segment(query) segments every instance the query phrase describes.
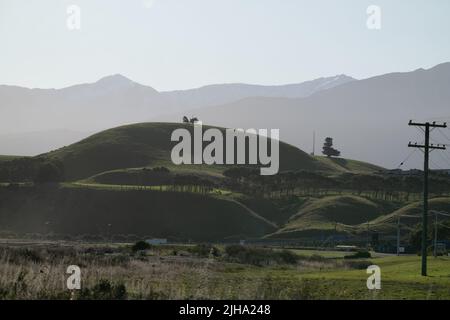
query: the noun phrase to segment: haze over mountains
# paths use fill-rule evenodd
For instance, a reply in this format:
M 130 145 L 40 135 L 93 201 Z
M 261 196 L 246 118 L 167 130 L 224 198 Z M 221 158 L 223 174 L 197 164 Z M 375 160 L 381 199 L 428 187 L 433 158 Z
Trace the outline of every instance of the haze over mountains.
M 342 156 L 374 163 L 389 168 L 396 168 L 412 150 L 407 147 L 409 141 L 423 142 L 423 132 L 408 126 L 408 121 L 412 119 L 420 121 L 450 121 L 450 63 L 444 63 L 427 70 L 419 69 L 411 72 L 391 73 L 362 80 L 353 81 L 321 91 L 304 98 L 266 97 L 251 97 L 219 106 L 202 108 L 191 112 L 205 123 L 227 127 L 250 128 L 280 128 L 280 139 L 308 151 L 312 150 L 312 134 L 314 130 L 317 136 L 316 153 L 320 151 L 324 137 L 333 136 L 336 148 L 342 151 Z M 448 150 L 431 154 L 430 168 L 450 168 L 450 154 Z M 450 143 L 450 129 L 441 129 L 432 133 L 433 143 Z M 419 151 L 405 162 L 404 168 L 421 168 L 423 159 Z M 181 114 L 170 117 L 164 117 L 160 120 L 171 121 L 178 120 Z
M 190 90 L 159 92 L 150 87 L 139 84 L 121 75 L 117 74 L 100 79 L 96 83 L 76 85 L 58 90 L 52 89 L 31 89 L 14 86 L 0 85 L 0 154 L 34 155 L 75 142 L 95 132 L 121 125 L 148 121 L 157 116 L 182 112 L 194 108 L 233 102 L 246 97 L 256 96 L 273 97 L 271 96 L 304 97 L 319 91 L 355 80 L 343 75 L 318 79 L 297 84 L 266 86 L 243 84 L 232 84 L 212 85 Z
M 0 154 L 32 155 L 72 143 L 96 131 L 124 124 L 148 121 L 164 121 L 179 122 L 182 115 L 196 116 L 207 124 L 229 127 L 256 128 L 280 128 L 280 139 L 309 152 L 312 148 L 312 132 L 317 131 L 316 153 L 319 153 L 323 137 L 330 136 L 334 137 L 335 147 L 341 150 L 343 157 L 361 160 L 392 168 L 401 163 L 410 151 L 406 146 L 409 141 L 423 141 L 423 134 L 406 125 L 410 119 L 444 121 L 450 118 L 450 63 L 444 63 L 427 70 L 419 69 L 411 72 L 391 73 L 358 81 L 345 75 L 319 79 L 298 84 L 278 86 L 262 86 L 242 84 L 213 85 L 191 90 L 159 92 L 150 87 L 138 84 L 120 75 L 106 77 L 93 84 L 83 84 L 57 90 L 51 89 L 30 89 L 11 86 L 0 86 Z M 447 151 L 440 154 L 432 153 L 432 167 L 450 167 L 450 157 Z M 433 132 L 434 142 L 450 143 L 448 128 L 441 132 Z M 419 152 L 405 163 L 405 167 L 420 167 L 421 156 Z M 40 136 L 25 134 L 29 132 L 41 132 Z M 70 135 L 63 132 L 61 128 L 70 131 Z

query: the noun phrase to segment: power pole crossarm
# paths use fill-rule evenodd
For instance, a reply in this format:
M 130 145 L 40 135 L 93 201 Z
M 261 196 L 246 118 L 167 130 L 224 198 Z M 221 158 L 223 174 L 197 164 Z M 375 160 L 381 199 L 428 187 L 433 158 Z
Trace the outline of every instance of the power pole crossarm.
M 437 145 L 432 144 L 427 147 L 431 150 L 434 149 L 446 150 L 446 146 L 444 145 L 437 144 Z M 426 146 L 415 143 L 414 144 L 410 142 L 408 145 L 408 147 L 426 148 Z
M 426 126 L 427 124 L 431 127 L 438 128 L 447 128 L 447 124 L 445 121 L 443 124 L 439 124 L 435 122 L 429 123 L 430 122 L 422 123 L 417 123 L 410 120 L 408 124 L 408 125 L 413 126 Z

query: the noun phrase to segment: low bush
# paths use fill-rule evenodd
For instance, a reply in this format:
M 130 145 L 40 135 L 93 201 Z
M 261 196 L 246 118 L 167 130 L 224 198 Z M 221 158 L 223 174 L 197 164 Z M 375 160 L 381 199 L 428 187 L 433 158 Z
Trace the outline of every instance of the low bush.
M 220 256 L 220 252 L 217 248 L 212 245 L 208 244 L 200 244 L 190 248 L 189 251 L 193 254 L 199 257 L 209 257 L 211 254 L 214 258 Z
M 364 259 L 371 258 L 371 256 L 370 252 L 366 251 L 359 251 L 355 253 L 354 254 L 343 257 L 346 259 Z
M 152 246 L 148 243 L 144 241 L 139 241 L 135 243 L 131 248 L 133 252 L 136 252 L 150 249 L 151 247 Z
M 225 248 L 225 252 L 226 254 L 225 259 L 228 261 L 237 263 L 250 264 L 260 266 L 268 265 L 273 264 L 294 264 L 298 262 L 299 257 L 290 251 L 286 250 L 281 251 L 277 251 L 270 249 L 252 247 L 248 247 L 240 245 L 230 245 Z
M 91 288 L 85 288 L 81 290 L 79 294 L 78 299 L 85 300 L 125 300 L 127 297 L 127 293 L 125 285 L 122 283 L 115 284 L 110 282 L 109 280 L 101 279 L 98 283 Z
M 352 269 L 363 270 L 367 269 L 370 266 L 374 264 L 371 261 L 367 260 L 347 260 L 349 261 L 345 261 L 344 265 L 348 268 Z

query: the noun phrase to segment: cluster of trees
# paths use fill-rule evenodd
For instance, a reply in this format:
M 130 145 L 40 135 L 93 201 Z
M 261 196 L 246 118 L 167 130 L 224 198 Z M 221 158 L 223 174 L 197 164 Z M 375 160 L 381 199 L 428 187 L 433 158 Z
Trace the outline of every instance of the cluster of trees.
M 234 167 L 224 171 L 223 175 L 231 179 L 227 182 L 227 186 L 231 189 L 250 194 L 256 194 L 268 197 L 274 197 L 287 196 L 300 193 L 316 194 L 319 190 L 331 188 L 336 185 L 334 180 L 321 174 L 302 170 L 293 172 L 293 171 L 280 172 L 279 174 L 272 176 L 262 176 L 259 169 L 244 167 Z
M 375 198 L 379 198 L 395 200 L 417 200 L 423 189 L 423 177 L 419 175 L 413 175 L 401 176 L 349 174 L 341 175 L 342 184 L 349 189 L 355 190 L 360 194 L 365 193 Z M 429 193 L 436 195 L 445 195 L 450 193 L 450 176 L 445 176 L 433 175 L 429 177 Z
M 138 186 L 137 189 L 141 189 L 140 186 L 162 186 L 170 187 L 173 191 L 184 192 L 193 192 L 205 194 L 213 190 L 215 184 L 212 180 L 200 177 L 201 176 L 190 174 L 175 174 L 166 167 L 156 167 L 154 168 L 145 168 L 138 170 L 120 172 L 114 172 L 101 176 L 96 177 L 96 182 L 100 183 L 109 184 L 131 185 Z
M 419 197 L 422 190 L 423 178 L 419 176 L 394 176 L 370 174 L 357 174 L 347 173 L 331 177 L 321 173 L 305 171 L 292 171 L 282 172 L 274 176 L 261 176 L 258 169 L 254 169 L 246 167 L 235 167 L 225 170 L 224 175 L 229 178 L 227 185 L 231 189 L 251 194 L 259 194 L 269 197 L 277 197 L 298 194 L 307 195 L 305 194 L 314 195 L 325 194 L 329 192 L 341 192 L 348 191 L 360 195 L 364 194 L 369 197 L 388 200 L 411 200 L 412 196 Z M 442 195 L 450 193 L 450 177 L 438 176 L 430 176 L 430 193 L 437 195 Z
M 22 182 L 32 182 L 40 184 L 47 183 L 59 182 L 64 180 L 64 167 L 61 161 L 54 159 L 32 158 L 23 157 L 0 163 L 0 181 L 13 183 Z
M 197 117 L 193 117 L 189 118 L 187 116 L 183 116 L 183 120 L 182 118 L 183 123 L 189 123 L 193 124 L 199 121 Z
M 18 158 L 9 161 L 5 161 L 0 163 L 0 181 L 5 182 L 22 182 L 29 181 L 31 182 L 36 174 L 36 161 L 32 158 Z
M 208 179 L 205 179 L 195 175 L 176 175 L 173 179 L 172 187 L 174 191 L 185 192 L 192 192 L 206 194 L 212 191 L 215 186 L 214 182 Z

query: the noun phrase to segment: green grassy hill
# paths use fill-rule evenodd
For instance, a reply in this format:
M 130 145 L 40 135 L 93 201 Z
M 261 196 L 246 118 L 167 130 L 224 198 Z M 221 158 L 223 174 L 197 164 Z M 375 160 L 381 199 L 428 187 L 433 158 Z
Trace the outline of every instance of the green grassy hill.
M 283 223 L 279 223 L 280 227 L 275 233 L 266 236 L 267 238 L 280 239 L 289 239 L 315 237 L 340 234 L 347 235 L 357 235 L 366 234 L 369 223 L 371 232 L 378 232 L 382 234 L 395 236 L 397 229 L 397 221 L 400 216 L 402 230 L 409 230 L 421 222 L 423 209 L 422 202 L 405 203 L 382 200 L 370 200 L 366 198 L 352 195 L 344 196 L 326 196 L 319 198 L 304 199 L 302 204 L 296 208 L 297 212 Z M 429 199 L 429 209 L 438 211 L 450 212 L 450 197 L 445 197 Z M 449 220 L 445 216 L 440 220 Z
M 65 179 L 70 182 L 58 187 L 41 185 L 16 189 L 3 188 L 0 206 L 0 227 L 18 232 L 61 233 L 77 234 L 84 233 L 127 233 L 200 240 L 221 240 L 231 237 L 251 237 L 292 238 L 307 236 L 316 236 L 325 232 L 353 232 L 362 224 L 368 221 L 376 222 L 396 210 L 399 206 L 385 202 L 351 195 L 309 197 L 305 196 L 288 197 L 284 199 L 269 199 L 257 194 L 242 194 L 234 189 L 226 189 L 227 183 L 215 184 L 209 191 L 201 193 L 181 191 L 170 187 L 177 175 L 191 175 L 214 182 L 225 181 L 222 172 L 230 166 L 187 165 L 175 166 L 170 159 L 171 150 L 176 143 L 170 140 L 172 132 L 178 128 L 194 129 L 192 125 L 176 123 L 140 123 L 106 130 L 72 145 L 30 159 L 40 160 L 53 159 L 61 161 L 64 167 Z M 336 175 L 348 172 L 365 174 L 377 171 L 382 168 L 363 162 L 338 158 L 313 157 L 290 145 L 280 142 L 280 171 L 301 170 L 321 172 L 327 175 Z M 171 170 L 162 173 L 148 168 L 165 166 Z M 4 161 L 13 160 L 15 157 L 6 157 Z M 111 223 L 111 228 L 104 228 Z
M 185 128 L 192 131 L 193 126 L 188 124 L 174 123 L 139 123 L 106 130 L 74 144 L 40 156 L 58 159 L 64 163 L 65 175 L 68 180 L 76 180 L 86 178 L 109 170 L 160 165 L 173 166 L 170 157 L 171 151 L 176 142 L 171 142 L 170 138 L 173 131 L 178 128 Z M 299 170 L 297 169 L 332 171 L 331 167 L 313 158 L 304 152 L 290 145 L 280 142 L 280 170 Z M 210 166 L 204 165 L 198 170 L 222 171 L 227 166 Z M 177 168 L 189 168 L 191 165 L 184 165 Z M 211 127 L 203 126 L 204 130 Z M 225 130 L 220 127 L 221 132 Z
M 93 234 L 106 236 L 112 234 L 134 234 L 139 236 L 164 237 L 177 240 L 216 241 L 232 238 L 237 239 L 252 237 L 260 237 L 276 229 L 262 218 L 249 211 L 237 203 L 216 197 L 190 193 L 127 190 L 127 191 L 74 187 L 48 187 L 46 188 L 20 188 L 13 191 L 6 188 L 0 188 L 0 230 L 7 230 L 19 233 L 50 233 L 78 235 Z
M 322 156 L 314 156 L 315 159 L 332 168 L 337 172 L 342 173 L 346 172 L 361 173 L 367 174 L 376 172 L 384 170 L 382 167 L 372 164 L 365 162 L 360 161 L 341 158 L 334 158 Z
M 392 210 L 392 206 L 386 203 L 371 200 L 361 197 L 349 195 L 343 196 L 327 196 L 320 198 L 312 198 L 308 200 L 298 209 L 298 213 L 290 217 L 286 224 L 275 233 L 269 236 L 272 238 L 294 238 L 303 235 L 307 235 L 334 232 L 335 228 L 339 232 L 349 232 L 348 228 L 369 221 L 373 220 L 384 214 L 388 213 Z
M 370 224 L 377 230 L 385 232 L 391 232 L 396 229 L 397 220 L 400 216 L 401 224 L 405 226 L 411 226 L 420 223 L 422 219 L 423 209 L 423 203 L 419 201 L 405 205 L 399 209 L 370 221 Z M 440 197 L 438 198 L 434 198 L 429 200 L 429 210 L 434 210 L 439 211 L 450 212 L 450 198 L 446 197 Z M 362 225 L 361 228 L 365 228 Z

